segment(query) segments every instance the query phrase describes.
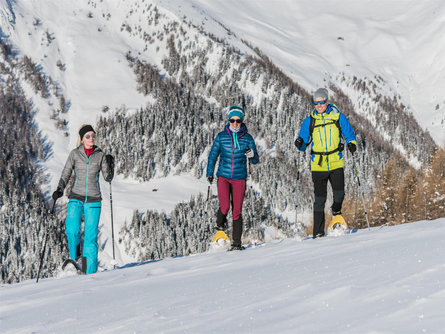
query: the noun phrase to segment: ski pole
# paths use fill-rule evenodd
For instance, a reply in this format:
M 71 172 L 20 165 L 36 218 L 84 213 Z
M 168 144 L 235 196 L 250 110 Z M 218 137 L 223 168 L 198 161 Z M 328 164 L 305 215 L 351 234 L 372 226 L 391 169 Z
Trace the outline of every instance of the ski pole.
M 207 196 L 205 206 L 205 214 L 209 216 L 209 224 L 210 226 L 212 222 L 209 214 L 209 198 L 211 197 L 210 194 L 211 190 L 211 186 L 209 183 L 207 190 Z
M 115 255 L 115 249 L 114 242 L 115 244 L 114 237 L 114 227 L 113 214 L 113 210 L 112 191 L 112 186 L 111 181 L 109 182 L 110 188 L 110 201 L 111 215 L 111 219 L 112 237 L 112 241 L 113 259 L 113 266 L 114 270 L 116 266 Z
M 49 229 L 47 225 L 46 231 L 44 245 L 42 253 L 41 251 L 40 262 L 37 276 L 36 283 L 38 283 L 42 267 L 43 263 L 43 261 L 46 249 L 47 242 L 49 234 Z M 56 200 L 53 200 L 53 203 L 50 213 L 52 216 L 54 213 L 55 208 Z
M 251 223 L 253 231 L 255 228 L 255 222 L 253 218 L 254 208 L 254 203 L 253 199 L 254 193 L 253 194 L 252 176 L 252 169 L 250 161 L 249 162 L 249 173 L 250 185 L 250 189 L 251 213 Z
M 367 222 L 368 230 L 370 229 L 369 221 L 368 219 L 368 215 L 365 203 L 363 189 L 360 182 L 359 176 L 358 169 L 356 169 L 354 156 L 352 153 L 352 157 L 353 169 L 356 175 L 357 180 L 362 201 L 364 209 L 365 217 Z
M 295 217 L 294 232 L 296 233 L 297 226 L 298 222 L 298 207 L 299 203 L 298 201 L 299 189 L 300 171 L 300 155 L 298 155 L 297 162 L 297 172 L 296 191 L 296 196 L 295 201 L 296 199 L 295 206 Z

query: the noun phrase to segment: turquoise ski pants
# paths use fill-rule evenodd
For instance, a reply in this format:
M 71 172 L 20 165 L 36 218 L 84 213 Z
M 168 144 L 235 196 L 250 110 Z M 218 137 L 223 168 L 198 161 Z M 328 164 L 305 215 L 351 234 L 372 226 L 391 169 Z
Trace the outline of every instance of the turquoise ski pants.
M 86 273 L 91 274 L 97 272 L 97 267 L 98 245 L 97 241 L 98 233 L 98 227 L 101 210 L 101 202 L 86 203 L 75 199 L 69 199 L 66 223 L 66 231 L 68 242 L 69 252 L 70 258 L 76 260 L 76 255 L 77 247 L 80 243 L 81 216 L 84 215 L 84 233 L 83 256 L 86 257 L 87 266 Z

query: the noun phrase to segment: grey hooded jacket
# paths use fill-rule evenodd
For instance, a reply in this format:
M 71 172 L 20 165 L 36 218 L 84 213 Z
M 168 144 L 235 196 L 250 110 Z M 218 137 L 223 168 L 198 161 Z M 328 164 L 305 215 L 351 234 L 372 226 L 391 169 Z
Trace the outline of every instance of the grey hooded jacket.
M 64 190 L 73 172 L 75 173 L 75 182 L 68 197 L 71 199 L 76 199 L 85 202 L 97 202 L 102 201 L 99 182 L 99 174 L 101 170 L 104 178 L 107 182 L 111 181 L 110 170 L 105 158 L 105 153 L 99 148 L 97 146 L 88 158 L 83 147 L 85 146 L 81 145 L 70 152 L 69 156 L 63 170 L 58 186 L 59 189 Z

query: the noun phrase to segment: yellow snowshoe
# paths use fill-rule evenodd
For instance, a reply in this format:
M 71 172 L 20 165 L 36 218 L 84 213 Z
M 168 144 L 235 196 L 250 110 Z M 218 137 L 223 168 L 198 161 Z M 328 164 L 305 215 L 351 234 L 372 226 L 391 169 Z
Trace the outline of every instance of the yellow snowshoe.
M 227 251 L 230 247 L 230 240 L 226 233 L 222 230 L 218 230 L 215 234 L 211 243 L 210 242 L 209 252 L 212 253 Z
M 328 227 L 327 232 L 328 230 L 328 235 L 339 235 L 343 234 L 347 231 L 348 227 L 346 222 L 342 216 L 343 215 L 335 215 L 332 219 Z
M 217 243 L 220 239 L 225 240 L 229 242 L 230 242 L 230 240 L 226 233 L 222 230 L 218 230 L 215 234 L 213 238 L 212 243 Z

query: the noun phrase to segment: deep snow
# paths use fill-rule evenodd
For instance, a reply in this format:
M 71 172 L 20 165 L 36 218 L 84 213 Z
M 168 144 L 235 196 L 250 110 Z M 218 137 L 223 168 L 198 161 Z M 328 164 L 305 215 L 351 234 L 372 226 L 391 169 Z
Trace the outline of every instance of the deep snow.
M 37 285 L 34 280 L 12 285 L 0 285 L 0 321 L 2 333 L 94 333 L 289 333 L 442 333 L 445 326 L 445 244 L 442 239 L 445 234 L 445 217 L 437 220 L 362 230 L 350 235 L 318 239 L 290 240 L 268 243 L 239 252 L 204 254 L 137 264 L 88 276 L 43 279 Z

